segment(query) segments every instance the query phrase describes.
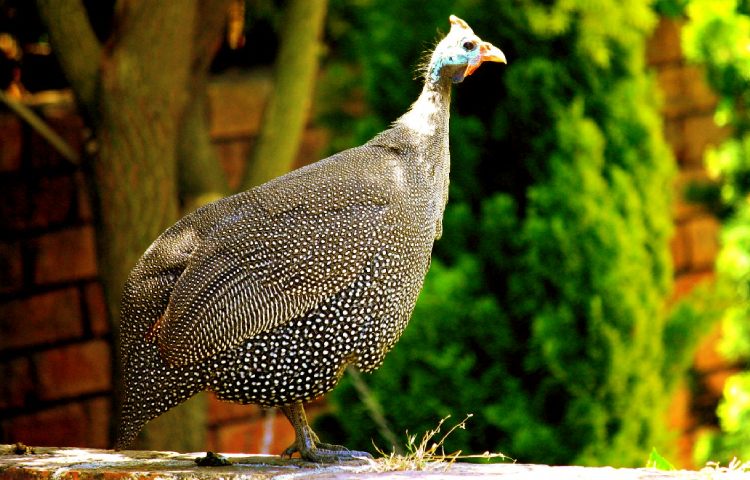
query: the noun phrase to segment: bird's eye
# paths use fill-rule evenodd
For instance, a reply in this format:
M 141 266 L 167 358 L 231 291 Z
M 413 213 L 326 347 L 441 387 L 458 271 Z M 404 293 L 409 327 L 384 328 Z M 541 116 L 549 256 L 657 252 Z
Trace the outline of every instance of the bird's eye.
M 471 51 L 475 49 L 476 47 L 476 43 L 473 41 L 467 41 L 463 43 L 463 48 L 467 51 Z

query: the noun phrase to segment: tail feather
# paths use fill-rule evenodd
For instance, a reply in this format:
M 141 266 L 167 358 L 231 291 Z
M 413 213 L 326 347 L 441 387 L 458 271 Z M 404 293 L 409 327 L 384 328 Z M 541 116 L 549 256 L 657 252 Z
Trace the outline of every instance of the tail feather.
M 117 431 L 115 450 L 122 450 L 131 445 L 139 433 L 148 422 L 187 400 L 194 395 L 208 389 L 208 376 L 204 367 L 199 365 L 191 365 L 180 367 L 170 367 L 161 360 L 157 346 L 144 342 L 132 351 L 125 369 L 124 393 Z

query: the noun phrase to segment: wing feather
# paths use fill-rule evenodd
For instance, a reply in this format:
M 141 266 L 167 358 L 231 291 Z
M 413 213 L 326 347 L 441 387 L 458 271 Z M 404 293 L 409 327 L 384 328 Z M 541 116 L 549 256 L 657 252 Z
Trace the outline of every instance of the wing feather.
M 318 170 L 294 172 L 282 182 L 271 183 L 218 205 L 212 215 L 222 218 L 192 253 L 184 270 L 174 285 L 166 311 L 157 324 L 154 333 L 164 360 L 173 365 L 183 365 L 199 361 L 242 342 L 262 332 L 268 331 L 308 311 L 353 283 L 360 273 L 382 247 L 383 240 L 392 236 L 391 206 L 393 194 L 381 185 L 374 186 L 371 182 L 384 180 L 377 168 L 371 165 L 366 175 L 327 175 L 324 180 L 310 182 L 311 178 L 322 175 Z

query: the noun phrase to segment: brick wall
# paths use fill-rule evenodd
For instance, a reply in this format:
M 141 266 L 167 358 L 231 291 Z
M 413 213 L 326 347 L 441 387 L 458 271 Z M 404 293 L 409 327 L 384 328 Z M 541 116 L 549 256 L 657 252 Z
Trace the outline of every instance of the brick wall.
M 101 288 L 98 282 L 91 212 L 86 196 L 80 169 L 65 160 L 34 132 L 10 113 L 2 112 L 0 116 L 0 420 L 3 441 L 18 438 L 33 444 L 53 444 L 106 446 L 106 426 L 111 410 L 110 339 Z M 72 103 L 69 98 L 52 106 L 42 107 L 41 111 L 48 123 L 76 148 L 82 145 L 82 122 L 77 116 L 71 115 Z
M 717 126 L 713 120 L 717 99 L 706 83 L 701 69 L 686 62 L 681 49 L 680 36 L 683 20 L 662 19 L 648 47 L 647 60 L 654 69 L 664 97 L 663 112 L 665 137 L 673 149 L 679 168 L 675 189 L 674 223 L 675 231 L 671 244 L 675 275 L 674 300 L 680 299 L 699 284 L 714 281 L 714 263 L 720 247 L 719 238 L 720 225 L 717 219 L 702 206 L 686 202 L 683 197 L 685 189 L 691 182 L 701 182 L 709 179 L 703 164 L 703 155 L 707 148 L 720 144 L 728 135 L 728 131 Z M 670 423 L 680 434 L 678 444 L 680 464 L 691 466 L 693 444 L 700 430 L 711 427 L 704 422 L 711 422 L 726 379 L 732 372 L 716 350 L 721 330 L 718 325 L 701 343 L 692 368 L 694 386 L 683 385 L 677 391 L 670 410 Z
M 108 422 L 111 415 L 111 342 L 101 286 L 97 278 L 93 219 L 81 169 L 62 158 L 46 142 L 10 112 L 0 111 L 0 443 L 19 441 L 32 445 L 109 447 Z M 271 85 L 266 71 L 247 75 L 222 77 L 211 84 L 209 94 L 212 105 L 211 133 L 231 188 L 239 186 L 246 158 L 260 124 L 260 116 Z M 287 423 L 252 406 L 240 406 L 211 398 L 209 402 L 208 448 L 223 451 L 280 452 L 293 441 L 293 432 Z M 51 105 L 34 108 L 71 146 L 79 150 L 83 143 L 83 125 L 68 94 L 61 96 Z M 328 138 L 325 132 L 312 128 L 306 132 L 297 162 L 302 165 L 318 158 Z
M 111 413 L 110 338 L 96 266 L 91 210 L 79 168 L 66 162 L 26 126 L 10 113 L 0 113 L 0 443 L 19 441 L 35 445 L 108 447 L 107 423 Z M 707 145 L 715 144 L 726 135 L 711 121 L 715 100 L 698 69 L 686 64 L 680 51 L 679 22 L 663 19 L 649 45 L 648 58 L 664 91 L 664 131 L 680 166 L 675 207 L 675 235 L 671 245 L 675 266 L 675 298 L 683 295 L 699 283 L 713 278 L 713 262 L 718 249 L 718 223 L 704 209 L 681 201 L 680 191 L 690 180 L 706 178 L 701 156 Z M 231 187 L 236 189 L 260 122 L 260 116 L 270 85 L 267 74 L 261 72 L 246 76 L 225 76 L 213 82 L 209 92 L 212 108 L 211 132 Z M 278 452 L 294 438 L 286 421 L 252 407 L 221 402 L 212 398 L 209 402 L 208 449 L 230 452 Z M 68 142 L 80 149 L 82 142 L 82 125 L 70 101 L 40 109 L 40 113 Z M 683 389 L 675 402 L 673 425 L 687 433 L 682 450 L 687 451 L 695 424 L 690 413 L 694 399 Z M 309 129 L 297 161 L 302 164 L 319 158 L 328 138 L 323 130 Z M 696 365 L 697 371 L 709 364 L 714 373 L 712 339 L 708 339 Z M 721 390 L 721 378 L 714 378 L 712 389 Z
M 680 170 L 676 184 L 676 201 L 674 215 L 676 233 L 671 243 L 675 272 L 675 296 L 679 297 L 690 291 L 698 282 L 713 278 L 713 264 L 719 249 L 718 236 L 719 224 L 715 218 L 701 206 L 685 202 L 681 196 L 688 183 L 708 179 L 703 163 L 703 154 L 707 147 L 718 144 L 727 137 L 727 132 L 717 127 L 712 118 L 717 100 L 705 81 L 703 72 L 698 67 L 685 63 L 680 46 L 681 21 L 662 19 L 649 45 L 647 59 L 655 71 L 664 96 L 663 114 L 665 136 L 673 150 Z

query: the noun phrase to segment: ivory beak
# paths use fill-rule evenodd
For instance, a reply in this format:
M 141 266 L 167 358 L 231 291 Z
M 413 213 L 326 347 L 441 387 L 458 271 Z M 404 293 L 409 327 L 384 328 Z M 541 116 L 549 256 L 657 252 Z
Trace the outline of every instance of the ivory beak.
M 479 60 L 476 64 L 468 65 L 464 73 L 464 76 L 470 76 L 483 62 L 487 61 L 498 62 L 507 64 L 506 58 L 503 52 L 498 48 L 488 42 L 483 42 L 479 45 L 480 53 Z

